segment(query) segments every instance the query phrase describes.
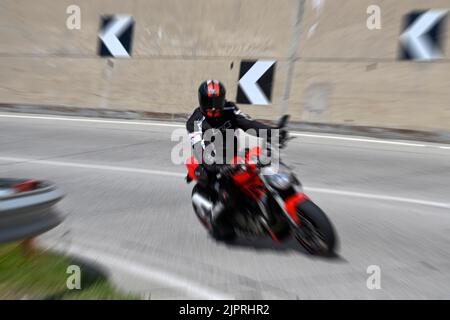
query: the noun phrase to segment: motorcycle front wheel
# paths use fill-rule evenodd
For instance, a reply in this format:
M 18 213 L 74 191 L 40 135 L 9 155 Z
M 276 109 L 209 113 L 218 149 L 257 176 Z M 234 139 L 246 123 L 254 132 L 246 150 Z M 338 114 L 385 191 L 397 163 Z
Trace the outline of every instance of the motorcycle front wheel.
M 295 232 L 295 238 L 310 254 L 319 255 L 330 255 L 334 254 L 335 249 L 337 242 L 337 237 L 333 225 L 324 212 L 316 205 L 312 201 L 308 200 L 298 206 L 298 214 L 301 222 Z

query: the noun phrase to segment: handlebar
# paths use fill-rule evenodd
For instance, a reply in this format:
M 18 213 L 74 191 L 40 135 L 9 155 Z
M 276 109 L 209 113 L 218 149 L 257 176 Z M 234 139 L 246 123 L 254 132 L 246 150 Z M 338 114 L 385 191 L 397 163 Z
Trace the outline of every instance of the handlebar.
M 278 149 L 282 149 L 286 147 L 286 143 L 295 138 L 289 136 L 289 133 L 286 127 L 290 119 L 290 115 L 283 115 L 278 122 L 277 128 L 284 132 L 280 137 Z M 225 164 L 219 171 L 219 173 L 227 175 L 234 172 L 239 169 L 243 169 L 250 165 L 256 165 L 256 169 L 260 169 L 271 165 L 271 163 L 261 163 L 257 158 L 257 162 L 252 164 L 248 163 L 240 164 Z M 272 151 L 272 146 L 270 142 L 271 141 L 267 141 L 267 148 L 270 153 L 270 158 Z

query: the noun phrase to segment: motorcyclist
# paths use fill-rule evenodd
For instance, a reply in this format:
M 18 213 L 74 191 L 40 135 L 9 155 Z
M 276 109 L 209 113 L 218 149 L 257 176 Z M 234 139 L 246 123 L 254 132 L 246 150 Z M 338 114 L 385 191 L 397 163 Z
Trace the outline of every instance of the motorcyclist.
M 227 141 L 226 129 L 236 130 L 241 129 L 250 133 L 270 139 L 272 130 L 280 128 L 269 126 L 254 120 L 244 113 L 232 102 L 226 100 L 226 90 L 223 84 L 216 80 L 208 80 L 201 83 L 198 89 L 199 106 L 193 112 L 186 124 L 194 155 L 200 163 L 197 174 L 199 183 L 212 192 L 214 204 L 209 215 L 209 222 L 213 236 L 221 239 L 220 233 L 225 239 L 227 234 L 226 213 L 236 205 L 231 201 L 236 198 L 233 195 L 234 187 L 225 174 L 230 170 L 229 159 L 237 153 L 237 137 L 233 134 L 232 141 Z M 212 139 L 205 141 L 205 133 L 209 130 L 221 135 L 222 139 Z M 204 151 L 212 142 L 215 152 L 209 153 Z M 285 136 L 286 132 L 283 128 L 280 132 L 281 137 Z

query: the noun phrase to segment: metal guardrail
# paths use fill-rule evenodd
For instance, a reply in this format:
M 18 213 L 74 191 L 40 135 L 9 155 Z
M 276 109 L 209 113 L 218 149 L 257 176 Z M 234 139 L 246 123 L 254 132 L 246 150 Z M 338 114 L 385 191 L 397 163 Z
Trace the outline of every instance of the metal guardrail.
M 12 180 L 0 179 L 0 243 L 10 242 L 19 240 L 28 239 L 39 235 L 57 226 L 64 220 L 64 216 L 53 206 L 65 196 L 56 186 L 49 182 L 43 181 L 39 181 L 39 188 L 29 191 L 15 193 L 10 191 L 7 187 L 9 185 L 13 186 L 15 182 L 20 184 L 21 180 Z

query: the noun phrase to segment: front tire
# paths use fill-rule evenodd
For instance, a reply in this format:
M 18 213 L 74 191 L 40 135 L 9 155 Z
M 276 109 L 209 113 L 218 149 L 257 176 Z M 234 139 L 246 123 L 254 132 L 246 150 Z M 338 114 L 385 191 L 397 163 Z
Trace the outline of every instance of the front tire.
M 298 214 L 301 222 L 296 231 L 295 236 L 297 240 L 310 254 L 321 255 L 333 255 L 337 242 L 337 237 L 333 225 L 324 212 L 316 205 L 312 201 L 308 200 L 298 206 Z

